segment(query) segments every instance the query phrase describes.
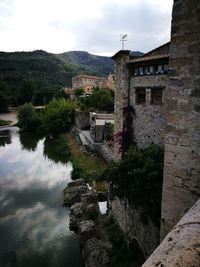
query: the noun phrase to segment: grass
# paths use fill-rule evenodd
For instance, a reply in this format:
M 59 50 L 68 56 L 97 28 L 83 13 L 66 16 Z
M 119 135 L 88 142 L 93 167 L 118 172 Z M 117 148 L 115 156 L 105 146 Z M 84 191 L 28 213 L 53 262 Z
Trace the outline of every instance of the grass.
M 4 120 L 0 119 L 0 126 L 2 126 L 9 125 L 11 122 L 12 121 Z
M 86 178 L 87 182 L 91 183 L 95 178 L 98 175 L 106 168 L 106 164 L 105 163 L 102 159 L 95 155 L 89 155 L 85 153 L 81 152 L 81 151 L 74 138 L 72 134 L 68 133 L 67 132 L 66 136 L 68 144 L 69 145 L 72 157 L 72 162 L 74 169 L 76 173 L 75 176 L 77 175 L 81 175 L 86 176 L 82 178 L 85 178 Z M 75 179 L 77 178 L 81 178 L 81 177 L 74 177 Z

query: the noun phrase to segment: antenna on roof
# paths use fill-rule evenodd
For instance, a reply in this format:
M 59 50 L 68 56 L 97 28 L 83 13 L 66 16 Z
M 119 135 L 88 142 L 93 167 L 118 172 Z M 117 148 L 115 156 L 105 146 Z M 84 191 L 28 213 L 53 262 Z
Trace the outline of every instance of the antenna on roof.
M 127 39 L 128 34 L 120 34 L 120 40 L 122 43 L 122 50 L 124 50 L 124 42 L 128 40 Z

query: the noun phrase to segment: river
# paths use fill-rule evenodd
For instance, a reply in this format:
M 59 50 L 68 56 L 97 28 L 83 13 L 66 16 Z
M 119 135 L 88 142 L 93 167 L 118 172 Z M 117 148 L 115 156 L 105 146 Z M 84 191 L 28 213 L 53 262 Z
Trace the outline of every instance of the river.
M 71 179 L 70 175 L 72 167 L 70 163 L 65 163 L 53 160 L 52 155 L 49 157 L 47 152 L 44 153 L 44 139 L 39 140 L 33 136 L 19 135 L 17 127 L 5 129 L 0 131 L 0 267 L 7 267 L 78 267 L 82 266 L 81 257 L 77 236 L 68 230 L 69 218 L 69 210 L 62 206 L 63 195 L 62 190 Z

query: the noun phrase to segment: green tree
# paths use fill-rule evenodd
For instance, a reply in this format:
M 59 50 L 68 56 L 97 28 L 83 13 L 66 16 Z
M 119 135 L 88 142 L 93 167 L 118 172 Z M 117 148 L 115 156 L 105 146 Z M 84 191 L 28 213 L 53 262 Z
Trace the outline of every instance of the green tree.
M 82 88 L 78 88 L 76 89 L 75 90 L 75 96 L 78 97 L 82 95 L 83 95 L 84 91 L 84 89 Z
M 8 110 L 9 103 L 10 97 L 10 93 L 7 83 L 3 81 L 0 81 L 0 112 L 7 112 Z
M 73 122 L 73 118 L 75 106 L 75 103 L 68 100 L 62 99 L 56 99 L 54 98 L 48 103 L 42 111 L 41 114 L 42 127 L 47 134 L 55 136 L 59 134 L 68 130 L 71 126 Z
M 151 145 L 144 149 L 139 149 L 135 147 L 130 148 L 129 152 L 124 155 L 124 159 L 110 166 L 102 173 L 101 178 L 105 180 L 112 181 L 113 189 L 112 191 L 114 195 L 116 195 L 121 198 L 126 197 L 132 203 L 137 207 L 138 206 L 142 207 L 145 213 L 149 215 L 154 221 L 154 222 L 159 224 L 160 217 L 161 203 L 162 187 L 163 167 L 164 155 L 163 150 L 156 145 Z
M 26 131 L 31 130 L 35 130 L 33 131 L 39 130 L 40 126 L 40 118 L 38 114 L 36 112 L 32 104 L 30 103 L 25 103 L 25 104 L 19 107 L 18 114 L 18 123 L 21 128 Z
M 21 85 L 19 89 L 19 94 L 18 101 L 20 105 L 21 103 L 21 105 L 25 103 L 32 102 L 33 100 L 33 96 L 34 98 L 36 88 L 35 83 L 32 79 L 24 79 L 24 80 Z
M 93 93 L 90 97 L 84 98 L 79 99 L 83 105 L 85 107 L 86 107 L 91 110 L 111 111 L 115 110 L 114 109 L 114 98 L 113 94 L 111 90 L 105 89 L 94 88 Z

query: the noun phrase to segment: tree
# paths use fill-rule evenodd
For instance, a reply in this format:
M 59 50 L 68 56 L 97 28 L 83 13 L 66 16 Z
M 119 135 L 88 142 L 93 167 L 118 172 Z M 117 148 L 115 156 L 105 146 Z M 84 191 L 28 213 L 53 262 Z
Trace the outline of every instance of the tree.
M 68 130 L 71 126 L 73 122 L 73 117 L 74 113 L 75 105 L 74 103 L 68 100 L 62 99 L 56 99 L 54 98 L 48 103 L 42 111 L 41 114 L 42 127 L 47 134 L 55 136 L 59 134 Z
M 0 112 L 6 112 L 8 111 L 8 107 L 10 98 L 10 93 L 7 83 L 3 81 L 0 81 Z
M 25 104 L 19 107 L 18 116 L 18 123 L 20 127 L 24 130 L 34 130 L 36 131 L 40 125 L 40 118 L 39 116 L 36 112 L 32 104 L 30 103 L 25 103 Z
M 24 80 L 21 85 L 19 89 L 19 96 L 18 100 L 19 104 L 23 105 L 21 104 L 32 102 L 33 98 L 35 94 L 35 88 L 36 90 L 35 82 L 31 79 L 24 79 Z
M 78 88 L 76 89 L 75 90 L 75 96 L 78 97 L 82 95 L 83 95 L 84 91 L 84 89 L 82 88 Z
M 84 98 L 79 99 L 84 106 L 90 109 L 96 110 L 107 111 L 113 111 L 114 109 L 114 97 L 112 92 L 110 91 L 112 90 L 104 89 L 94 88 L 93 93 L 90 97 Z

